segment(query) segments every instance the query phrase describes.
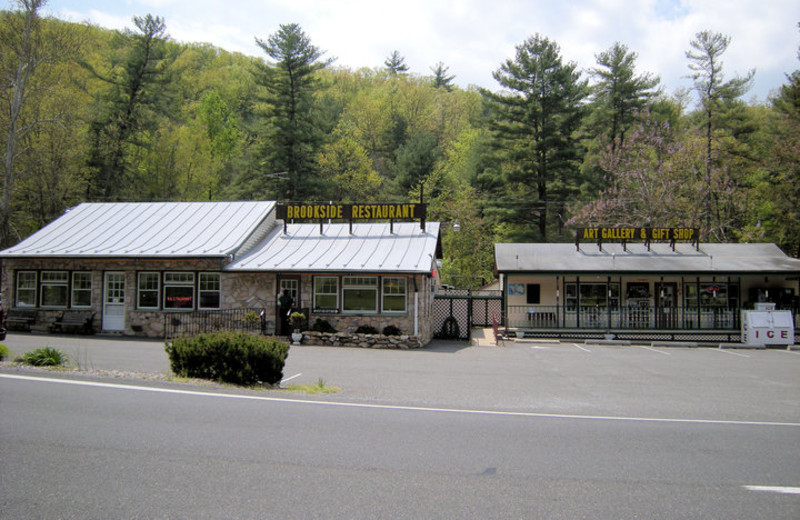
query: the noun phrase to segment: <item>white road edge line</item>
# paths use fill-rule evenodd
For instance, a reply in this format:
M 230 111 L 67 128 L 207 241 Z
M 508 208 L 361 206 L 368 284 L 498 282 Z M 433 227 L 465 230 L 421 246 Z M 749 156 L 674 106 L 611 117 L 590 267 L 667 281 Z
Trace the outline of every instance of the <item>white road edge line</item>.
M 769 486 L 744 485 L 743 488 L 753 491 L 769 492 L 785 494 L 789 494 L 800 495 L 800 487 Z
M 281 380 L 281 384 L 282 384 L 298 377 L 302 375 L 302 373 L 299 373 L 295 375 Z
M 576 343 L 573 343 L 573 347 L 574 346 L 579 349 L 583 350 L 583 351 L 591 353 L 592 351 L 586 348 L 582 347 Z
M 667 355 L 667 356 L 671 355 L 670 353 L 659 350 L 651 347 L 645 346 L 641 346 L 641 348 L 646 349 L 651 351 L 656 352 L 660 354 Z
M 795 422 L 718 420 L 708 419 L 688 419 L 610 416 L 561 414 L 526 412 L 512 412 L 504 411 L 437 408 L 345 402 L 281 398 L 250 395 L 183 390 L 99 382 L 17 375 L 0 373 L 0 379 L 7 379 L 115 389 L 193 396 L 287 403 L 308 404 L 324 406 L 428 412 L 515 417 L 548 418 L 582 420 L 617 421 L 714 425 L 800 427 L 800 423 Z

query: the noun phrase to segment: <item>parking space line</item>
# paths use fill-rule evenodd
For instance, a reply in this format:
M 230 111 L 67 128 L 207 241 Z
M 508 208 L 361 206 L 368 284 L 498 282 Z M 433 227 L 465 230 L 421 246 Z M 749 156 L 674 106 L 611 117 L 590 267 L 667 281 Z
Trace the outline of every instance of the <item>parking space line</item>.
M 282 383 L 281 384 L 296 378 L 302 375 L 302 373 L 299 373 L 295 375 L 287 378 L 282 379 L 280 383 Z
M 710 348 L 707 350 L 717 351 L 721 353 L 743 357 L 747 358 L 751 357 L 750 355 L 742 354 L 736 352 L 732 352 L 721 348 Z
M 592 351 L 584 347 L 582 347 L 576 343 L 573 343 L 572 345 L 579 349 L 589 353 L 593 352 Z
M 646 349 L 651 351 L 656 352 L 660 354 L 667 355 L 667 356 L 671 355 L 670 353 L 666 352 L 650 347 L 645 346 L 641 346 L 641 348 Z
M 800 355 L 800 351 L 796 352 L 797 351 L 787 350 L 780 350 L 783 352 L 787 352 L 787 353 L 796 355 Z

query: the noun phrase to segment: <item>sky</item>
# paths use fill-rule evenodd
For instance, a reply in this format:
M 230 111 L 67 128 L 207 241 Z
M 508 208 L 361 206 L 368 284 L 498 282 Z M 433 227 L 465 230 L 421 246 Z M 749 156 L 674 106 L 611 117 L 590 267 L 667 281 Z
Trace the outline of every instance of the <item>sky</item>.
M 596 54 L 608 50 L 617 40 L 638 54 L 636 71 L 660 76 L 665 93 L 672 94 L 679 88 L 691 88 L 686 52 L 698 32 L 708 30 L 729 36 L 732 40 L 722 59 L 725 79 L 757 70 L 752 90 L 743 98 L 750 102 L 762 102 L 786 81 L 786 74 L 799 69 L 798 50 L 800 46 L 800 0 L 402 0 L 84 0 L 48 0 L 43 13 L 74 22 L 88 22 L 101 27 L 116 29 L 133 28 L 132 17 L 148 14 L 164 17 L 170 38 L 180 42 L 206 42 L 232 52 L 267 58 L 254 39 L 266 39 L 283 24 L 298 23 L 314 45 L 336 59 L 334 66 L 352 69 L 379 68 L 395 49 L 403 56 L 411 74 L 429 75 L 438 61 L 443 63 L 455 77 L 454 81 L 459 87 L 480 86 L 496 91 L 500 88 L 492 75 L 506 59 L 513 59 L 516 47 L 537 33 L 559 44 L 563 60 L 575 62 L 583 72 L 596 66 Z

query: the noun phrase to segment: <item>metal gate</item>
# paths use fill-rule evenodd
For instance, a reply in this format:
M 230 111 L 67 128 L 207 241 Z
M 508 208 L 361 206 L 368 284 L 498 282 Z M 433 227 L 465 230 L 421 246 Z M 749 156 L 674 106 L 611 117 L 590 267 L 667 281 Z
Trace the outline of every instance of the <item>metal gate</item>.
M 433 311 L 433 338 L 440 339 L 469 340 L 471 336 L 471 327 L 476 326 L 488 327 L 492 325 L 492 315 L 502 315 L 502 291 L 487 291 L 453 290 L 439 291 L 434 298 Z

